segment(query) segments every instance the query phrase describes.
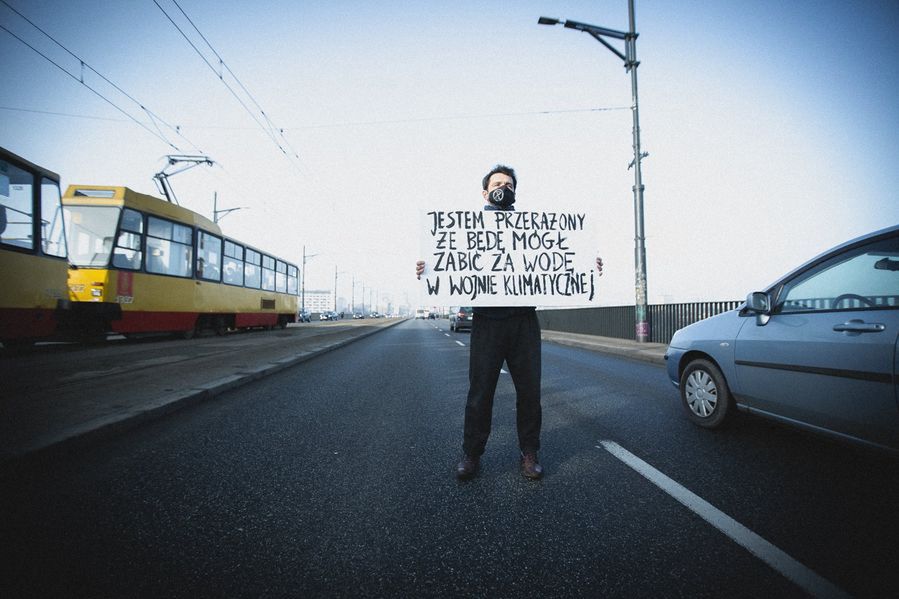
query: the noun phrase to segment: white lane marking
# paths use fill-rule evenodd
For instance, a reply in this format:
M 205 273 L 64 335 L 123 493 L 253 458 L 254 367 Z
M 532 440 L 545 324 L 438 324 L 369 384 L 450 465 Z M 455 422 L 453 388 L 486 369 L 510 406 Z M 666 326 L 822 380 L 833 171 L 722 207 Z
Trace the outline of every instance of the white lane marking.
M 713 526 L 814 597 L 850 597 L 847 593 L 796 560 L 780 549 L 719 510 L 704 500 L 612 441 L 602 440 L 602 447 Z
M 456 340 L 455 343 L 456 343 L 460 346 L 464 347 L 466 345 L 460 341 Z
M 443 334 L 447 337 L 450 337 L 450 334 L 446 333 Z
M 501 373 L 504 374 L 508 374 L 508 372 L 504 369 L 501 368 Z

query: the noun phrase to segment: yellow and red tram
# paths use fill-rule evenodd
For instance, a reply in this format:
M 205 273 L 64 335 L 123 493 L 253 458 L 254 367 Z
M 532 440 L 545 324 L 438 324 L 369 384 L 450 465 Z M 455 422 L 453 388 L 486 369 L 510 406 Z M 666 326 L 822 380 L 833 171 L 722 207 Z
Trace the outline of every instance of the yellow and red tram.
M 66 283 L 66 242 L 61 209 L 59 176 L 0 147 L 0 341 L 9 346 L 51 336 L 57 332 L 60 314 L 66 310 L 68 298 Z
M 209 329 L 221 334 L 230 329 L 284 326 L 296 320 L 299 271 L 295 265 L 224 236 L 218 225 L 199 214 L 164 200 L 119 186 L 69 185 L 62 199 L 69 249 L 69 295 L 82 329 L 127 334 L 174 332 L 190 338 L 198 330 Z

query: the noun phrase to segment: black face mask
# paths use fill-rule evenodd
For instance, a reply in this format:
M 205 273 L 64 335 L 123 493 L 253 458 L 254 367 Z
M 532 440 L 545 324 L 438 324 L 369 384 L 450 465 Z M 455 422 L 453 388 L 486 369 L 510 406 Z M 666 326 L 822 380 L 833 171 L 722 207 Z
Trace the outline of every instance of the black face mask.
M 511 188 L 501 187 L 493 190 L 488 193 L 487 198 L 490 203 L 502 209 L 506 209 L 512 206 L 515 201 L 515 192 Z

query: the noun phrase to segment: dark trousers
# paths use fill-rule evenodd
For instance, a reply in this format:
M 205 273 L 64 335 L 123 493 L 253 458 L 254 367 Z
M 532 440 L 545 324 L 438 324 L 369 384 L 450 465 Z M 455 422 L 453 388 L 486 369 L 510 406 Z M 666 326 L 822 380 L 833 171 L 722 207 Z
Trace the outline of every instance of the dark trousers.
M 469 389 L 465 411 L 463 450 L 469 456 L 480 456 L 484 452 L 491 429 L 494 394 L 503 362 L 507 363 L 516 391 L 516 410 L 519 447 L 523 452 L 539 451 L 542 414 L 540 400 L 541 376 L 541 343 L 539 322 L 535 313 L 531 311 L 499 320 L 474 314 L 470 344 Z

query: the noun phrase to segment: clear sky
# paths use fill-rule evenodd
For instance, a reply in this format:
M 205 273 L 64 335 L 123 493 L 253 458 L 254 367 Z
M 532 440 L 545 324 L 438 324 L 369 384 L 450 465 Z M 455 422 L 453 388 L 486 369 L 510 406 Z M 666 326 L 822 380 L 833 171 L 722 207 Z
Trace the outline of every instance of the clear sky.
M 220 208 L 243 207 L 220 220 L 226 234 L 298 263 L 307 247 L 307 288 L 333 288 L 337 270 L 339 296 L 350 297 L 353 277 L 357 304 L 364 284 L 400 303 L 419 303 L 413 265 L 420 252 L 421 212 L 430 208 L 480 209 L 480 178 L 497 161 L 517 168 L 519 208 L 585 210 L 600 216 L 598 250 L 606 262 L 599 303 L 620 306 L 634 303 L 634 226 L 630 79 L 618 58 L 585 33 L 536 24 L 541 15 L 627 30 L 627 0 L 578 1 L 314 2 L 279 1 L 143 0 L 4 0 L 150 111 L 155 119 L 0 2 L 0 23 L 74 75 L 70 76 L 0 29 L 0 145 L 60 174 L 64 183 L 123 185 L 158 196 L 151 178 L 168 154 L 208 154 L 218 165 L 193 169 L 170 179 L 181 204 L 211 217 L 215 192 Z M 636 15 L 641 137 L 643 151 L 649 303 L 738 299 L 836 243 L 899 222 L 899 35 L 899 2 L 885 1 L 637 0 Z M 264 133 L 254 100 L 284 135 Z M 148 127 L 139 126 L 83 85 L 81 79 Z M 237 79 L 220 66 L 214 53 L 178 9 L 179 5 Z M 210 68 L 164 14 L 168 13 L 214 67 Z

